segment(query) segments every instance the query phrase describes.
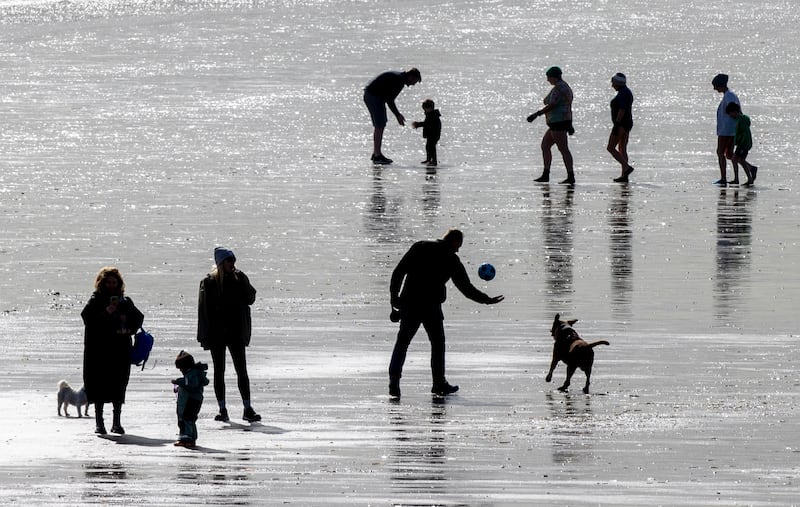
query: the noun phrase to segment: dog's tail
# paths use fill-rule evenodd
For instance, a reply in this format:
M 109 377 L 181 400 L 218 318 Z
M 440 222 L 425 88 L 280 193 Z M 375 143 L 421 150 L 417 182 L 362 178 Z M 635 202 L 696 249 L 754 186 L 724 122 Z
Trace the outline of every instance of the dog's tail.
M 58 384 L 58 389 L 60 390 L 66 388 L 71 388 L 71 387 L 66 380 L 60 380 Z
M 592 348 L 598 345 L 610 345 L 610 343 L 608 341 L 604 340 L 597 340 L 599 341 L 592 342 L 588 344 Z

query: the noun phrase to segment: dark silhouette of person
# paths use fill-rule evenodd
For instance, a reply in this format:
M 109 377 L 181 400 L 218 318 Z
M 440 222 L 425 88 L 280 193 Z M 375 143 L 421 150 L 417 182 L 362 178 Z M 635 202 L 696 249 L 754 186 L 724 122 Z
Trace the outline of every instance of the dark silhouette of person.
M 392 112 L 401 126 L 405 126 L 405 118 L 398 109 L 395 103 L 395 99 L 406 86 L 412 86 L 422 81 L 419 69 L 412 68 L 407 71 L 387 71 L 374 78 L 364 89 L 364 101 L 369 111 L 374 129 L 373 134 L 373 152 L 371 158 L 374 164 L 384 165 L 391 164 L 392 160 L 384 156 L 382 152 L 382 143 L 384 130 L 387 123 L 386 105 Z
M 230 421 L 226 405 L 225 375 L 226 349 L 229 351 L 237 377 L 238 388 L 244 405 L 243 420 L 250 422 L 261 421 L 261 416 L 255 412 L 251 404 L 251 394 L 245 349 L 250 344 L 252 329 L 250 306 L 255 302 L 256 292 L 246 275 L 235 267 L 236 257 L 232 251 L 223 247 L 216 247 L 214 253 L 215 267 L 200 283 L 198 302 L 198 325 L 197 340 L 205 350 L 210 350 L 214 368 L 213 385 L 220 412 L 215 416 L 215 420 L 225 422 Z
M 97 274 L 94 285 L 94 292 L 82 311 L 81 316 L 85 325 L 83 377 L 88 402 L 94 404 L 96 423 L 95 433 L 102 435 L 107 434 L 103 417 L 104 403 L 108 402 L 112 403 L 113 413 L 112 433 L 121 434 L 125 433 L 121 423 L 121 410 L 125 400 L 131 365 L 132 336 L 142 324 L 144 317 L 131 299 L 125 296 L 125 283 L 119 270 L 114 267 L 104 267 Z
M 468 298 L 481 304 L 495 304 L 503 301 L 504 295 L 490 297 L 473 286 L 457 254 L 463 243 L 463 234 L 460 230 L 450 229 L 441 240 L 416 242 L 406 253 L 393 271 L 390 283 L 390 293 L 393 322 L 399 318 L 400 325 L 389 368 L 390 383 L 389 392 L 393 398 L 400 398 L 399 384 L 408 347 L 421 324 L 426 329 L 431 345 L 431 367 L 433 382 L 432 393 L 443 396 L 458 391 L 458 386 L 448 384 L 445 375 L 445 340 L 442 305 L 446 299 L 446 282 L 451 279 L 457 288 Z

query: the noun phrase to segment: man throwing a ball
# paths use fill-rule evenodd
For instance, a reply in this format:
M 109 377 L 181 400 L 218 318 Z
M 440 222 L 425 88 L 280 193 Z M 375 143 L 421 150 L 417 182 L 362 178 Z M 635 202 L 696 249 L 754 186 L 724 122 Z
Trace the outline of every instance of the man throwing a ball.
M 442 304 L 446 299 L 446 282 L 452 278 L 454 285 L 468 298 L 481 304 L 495 304 L 503 301 L 504 295 L 490 297 L 473 286 L 457 254 L 463 242 L 463 234 L 460 230 L 450 229 L 441 240 L 429 241 L 420 241 L 414 244 L 402 258 L 391 275 L 390 289 L 392 316 L 399 315 L 400 325 L 389 368 L 390 381 L 389 392 L 393 398 L 400 398 L 399 383 L 408 348 L 420 325 L 424 327 L 431 343 L 431 366 L 433 382 L 431 393 L 442 396 L 458 391 L 458 386 L 449 385 L 445 377 L 445 338 L 443 324 Z

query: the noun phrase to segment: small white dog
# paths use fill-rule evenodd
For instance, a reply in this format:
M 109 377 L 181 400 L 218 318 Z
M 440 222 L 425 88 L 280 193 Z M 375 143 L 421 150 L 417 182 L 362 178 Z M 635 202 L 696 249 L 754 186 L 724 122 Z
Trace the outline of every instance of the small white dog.
M 63 405 L 65 417 L 69 417 L 68 408 L 69 405 L 73 405 L 77 407 L 78 411 L 78 417 L 82 417 L 81 411 L 81 407 L 85 406 L 84 411 L 84 415 L 88 416 L 88 406 L 89 406 L 85 390 L 83 386 L 79 391 L 75 391 L 68 383 L 66 380 L 61 380 L 58 384 L 58 415 L 61 416 L 61 409 Z

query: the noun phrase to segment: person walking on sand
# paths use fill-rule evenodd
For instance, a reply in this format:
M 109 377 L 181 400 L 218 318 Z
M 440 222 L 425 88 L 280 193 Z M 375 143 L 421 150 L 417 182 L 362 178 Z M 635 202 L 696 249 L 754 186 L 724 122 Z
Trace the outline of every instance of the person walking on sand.
M 400 398 L 400 381 L 408 347 L 420 326 L 425 327 L 431 346 L 432 393 L 442 396 L 458 391 L 458 387 L 448 383 L 445 376 L 445 340 L 442 305 L 446 299 L 446 282 L 451 279 L 457 288 L 468 298 L 481 304 L 495 304 L 503 301 L 504 295 L 490 297 L 473 286 L 457 254 L 463 243 L 463 234 L 460 230 L 450 229 L 441 240 L 416 242 L 404 255 L 392 273 L 390 284 L 391 321 L 399 320 L 400 324 L 389 367 L 390 384 L 389 393 L 392 398 Z
M 219 407 L 219 413 L 215 416 L 215 420 L 225 422 L 229 421 L 226 403 L 226 393 L 224 380 L 226 360 L 226 348 L 230 353 L 238 382 L 238 388 L 244 405 L 243 420 L 250 422 L 261 421 L 261 416 L 255 412 L 251 405 L 250 383 L 247 369 L 245 349 L 250 344 L 251 334 L 251 316 L 250 307 L 255 301 L 256 292 L 246 275 L 235 267 L 236 258 L 233 252 L 227 248 L 217 247 L 214 252 L 215 268 L 200 283 L 198 302 L 198 321 L 197 340 L 205 350 L 210 350 L 214 369 L 213 376 L 214 390 Z
M 735 149 L 732 161 L 734 168 L 741 164 L 747 177 L 747 180 L 744 186 L 752 186 L 756 178 L 758 167 L 751 164 L 746 160 L 747 156 L 753 145 L 750 127 L 752 122 L 749 117 L 741 113 L 740 105 L 736 103 L 729 103 L 726 107 L 726 113 L 736 120 L 736 126 L 734 143 Z
M 94 404 L 96 423 L 95 433 L 102 435 L 107 434 L 103 417 L 104 403 L 109 402 L 113 404 L 113 414 L 112 433 L 121 434 L 125 433 L 121 423 L 121 410 L 124 403 L 130 375 L 131 364 L 132 336 L 142 324 L 144 318 L 131 299 L 125 296 L 125 285 L 121 274 L 116 267 L 104 267 L 97 274 L 94 285 L 94 291 L 81 314 L 85 326 L 83 366 L 83 379 L 88 402 Z
M 727 87 L 729 76 L 725 74 L 718 74 L 713 78 L 712 83 L 714 90 L 723 95 L 717 110 L 716 130 L 717 132 L 717 153 L 720 171 L 720 179 L 714 182 L 715 185 L 724 187 L 728 184 L 726 171 L 727 163 L 727 159 L 732 159 L 733 155 L 735 131 L 736 131 L 736 120 L 730 117 L 726 112 L 728 104 L 733 103 L 740 104 L 739 100 L 735 93 Z M 734 163 L 734 179 L 729 182 L 732 184 L 738 184 L 738 166 Z
M 556 145 L 562 156 L 567 173 L 567 178 L 559 183 L 572 185 L 576 182 L 573 169 L 573 158 L 568 146 L 568 134 L 571 135 L 575 132 L 572 123 L 572 112 L 573 92 L 567 83 L 562 80 L 562 70 L 555 66 L 549 68 L 546 72 L 547 80 L 553 87 L 544 100 L 545 107 L 528 116 L 527 121 L 532 122 L 541 115 L 545 115 L 548 128 L 543 137 L 541 145 L 544 166 L 542 174 L 533 181 L 540 182 L 549 182 L 549 177 L 552 160 L 551 146 Z
M 441 115 L 439 110 L 435 108 L 434 100 L 427 99 L 421 104 L 426 117 L 423 122 L 415 121 L 411 124 L 414 129 L 421 127 L 423 128 L 423 136 L 426 140 L 426 160 L 422 164 L 435 167 L 438 163 L 437 152 L 436 146 L 441 136 Z
M 611 115 L 613 126 L 608 142 L 607 150 L 617 162 L 621 163 L 621 175 L 614 179 L 615 182 L 628 182 L 629 175 L 635 170 L 629 163 L 627 149 L 629 134 L 633 126 L 632 111 L 633 95 L 627 84 L 626 76 L 622 73 L 616 73 L 611 79 L 611 85 L 618 92 L 610 103 Z
M 371 158 L 374 164 L 384 165 L 391 164 L 392 160 L 384 156 L 382 152 L 382 143 L 384 130 L 387 123 L 386 105 L 392 112 L 401 126 L 405 126 L 405 118 L 398 109 L 395 103 L 395 99 L 406 86 L 413 86 L 421 81 L 421 75 L 419 70 L 414 67 L 406 71 L 388 71 L 381 74 L 368 83 L 364 90 L 364 101 L 370 114 L 373 127 L 373 152 Z

